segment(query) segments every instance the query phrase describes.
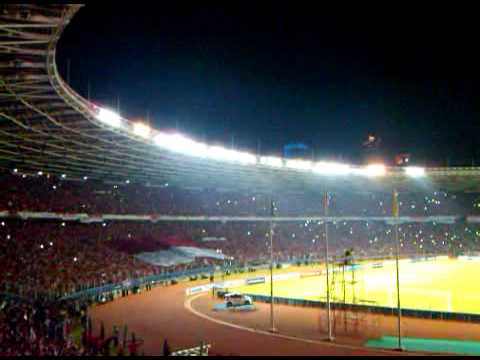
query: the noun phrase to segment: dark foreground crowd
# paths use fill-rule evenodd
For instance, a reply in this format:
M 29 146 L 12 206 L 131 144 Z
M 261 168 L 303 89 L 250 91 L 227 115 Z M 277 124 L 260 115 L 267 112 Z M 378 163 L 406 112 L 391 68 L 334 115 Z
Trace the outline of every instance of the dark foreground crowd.
M 19 298 L 0 296 L 0 356 L 39 356 L 43 357 L 62 356 L 131 356 L 144 355 L 142 348 L 143 342 L 133 332 L 129 333 L 127 324 L 122 327 L 115 326 L 107 333 L 103 323 L 94 326 L 91 319 L 88 315 L 88 308 L 95 305 L 100 299 L 77 300 L 48 302 L 43 300 L 32 302 Z M 163 341 L 163 355 L 171 355 L 171 350 L 167 340 Z

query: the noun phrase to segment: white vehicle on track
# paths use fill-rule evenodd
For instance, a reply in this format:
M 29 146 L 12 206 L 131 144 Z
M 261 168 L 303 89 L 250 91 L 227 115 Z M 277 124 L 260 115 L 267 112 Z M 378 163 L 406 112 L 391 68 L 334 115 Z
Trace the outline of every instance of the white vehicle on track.
M 227 293 L 224 297 L 226 306 L 228 307 L 239 306 L 248 305 L 252 305 L 253 301 L 251 297 L 237 292 L 232 292 L 231 293 Z

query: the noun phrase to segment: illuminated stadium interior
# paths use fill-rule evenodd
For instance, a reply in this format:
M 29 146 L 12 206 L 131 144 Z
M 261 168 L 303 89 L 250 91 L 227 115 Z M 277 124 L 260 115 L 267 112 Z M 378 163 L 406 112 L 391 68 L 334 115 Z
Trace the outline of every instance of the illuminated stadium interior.
M 423 354 L 453 352 L 479 355 L 478 335 L 480 315 L 474 276 L 480 257 L 480 167 L 455 167 L 389 166 L 379 163 L 358 165 L 321 160 L 293 159 L 231 149 L 219 144 L 201 142 L 180 133 L 158 130 L 140 122 L 129 120 L 82 97 L 58 74 L 56 48 L 64 30 L 83 4 L 4 4 L 0 14 L 0 262 L 0 355 L 85 355 L 140 354 L 166 354 L 167 339 L 175 349 L 192 354 L 203 352 L 219 355 L 319 355 L 392 355 L 397 347 Z M 243 314 L 218 295 L 234 290 L 253 298 L 254 304 Z M 49 320 L 65 330 L 57 337 L 34 316 L 49 307 Z M 8 336 L 8 316 L 19 321 L 12 333 L 29 335 L 33 340 L 23 342 Z M 104 344 L 111 337 L 115 350 Z M 122 330 L 123 346 L 118 345 Z

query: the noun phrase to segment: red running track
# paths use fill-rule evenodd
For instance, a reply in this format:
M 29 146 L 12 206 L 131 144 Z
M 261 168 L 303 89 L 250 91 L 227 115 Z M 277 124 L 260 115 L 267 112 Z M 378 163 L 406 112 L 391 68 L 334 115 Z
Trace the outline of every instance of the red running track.
M 113 325 L 122 326 L 127 323 L 129 332 L 134 331 L 137 337 L 145 341 L 140 351 L 144 351 L 148 355 L 162 355 L 163 342 L 166 337 L 171 349 L 174 350 L 198 346 L 202 340 L 212 344 L 212 353 L 224 355 L 361 355 L 376 355 L 380 356 L 391 355 L 400 355 L 396 352 L 346 346 L 322 342 L 308 342 L 252 332 L 217 323 L 194 314 L 185 308 L 185 288 L 192 284 L 179 284 L 174 286 L 154 288 L 152 291 L 117 299 L 113 302 L 94 307 L 90 312 L 95 330 L 98 332 L 100 321 L 104 321 L 107 335 L 111 333 Z

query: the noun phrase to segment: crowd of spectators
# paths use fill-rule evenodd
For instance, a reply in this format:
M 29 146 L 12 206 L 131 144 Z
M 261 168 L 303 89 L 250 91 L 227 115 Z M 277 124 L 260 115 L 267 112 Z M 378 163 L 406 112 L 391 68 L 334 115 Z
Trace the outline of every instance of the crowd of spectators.
M 161 186 L 150 186 L 139 184 L 112 184 L 90 180 L 73 180 L 46 175 L 32 175 L 4 173 L 0 177 L 0 211 L 9 211 L 13 213 L 21 211 L 68 213 L 143 215 L 199 215 L 222 216 L 268 216 L 270 212 L 270 197 L 256 192 L 252 189 L 251 193 L 240 193 L 203 189 L 179 189 L 167 183 Z M 480 214 L 480 197 L 474 193 L 451 194 L 440 190 L 426 191 L 422 194 L 401 192 L 399 196 L 399 213 L 404 216 L 471 215 Z M 345 193 L 331 193 L 329 213 L 332 216 L 389 216 L 391 212 L 391 193 L 377 193 L 353 194 L 346 189 Z M 274 195 L 275 214 L 279 216 L 320 216 L 324 214 L 322 192 L 311 194 L 295 194 L 283 193 Z
M 77 355 L 82 355 L 83 351 L 74 343 L 72 336 L 73 321 L 75 316 L 75 310 L 62 307 L 57 304 L 53 306 L 49 306 L 41 301 L 37 301 L 32 303 L 16 299 L 0 298 L 0 356 L 57 356 L 62 355 L 66 356 Z
M 169 270 L 146 264 L 133 256 L 142 252 L 154 252 L 174 246 L 193 246 L 215 249 L 237 264 L 270 259 L 269 223 L 260 221 L 224 222 L 180 222 L 102 221 L 95 223 L 15 219 L 15 214 L 20 211 L 40 212 L 104 214 L 159 215 L 195 215 L 268 216 L 270 212 L 270 197 L 260 194 L 243 194 L 202 190 L 180 190 L 168 185 L 153 187 L 134 184 L 113 185 L 89 180 L 74 181 L 45 174 L 29 175 L 14 173 L 3 173 L 0 177 L 0 211 L 9 211 L 9 216 L 0 223 L 0 270 L 3 275 L 0 281 L 0 290 L 27 295 L 44 292 L 60 295 L 88 287 L 121 282 L 125 280 Z M 479 233 L 475 225 L 459 222 L 452 224 L 430 222 L 399 225 L 400 250 L 406 254 L 433 252 L 456 253 L 475 250 Z M 361 256 L 388 255 L 395 250 L 392 226 L 380 221 L 340 221 L 329 224 L 329 241 L 332 254 L 342 253 L 345 248 L 355 248 Z M 276 222 L 274 232 L 274 257 L 279 260 L 318 256 L 323 252 L 325 241 L 325 224 L 321 221 Z M 405 216 L 472 215 L 480 211 L 480 204 L 475 194 L 452 194 L 442 191 L 433 191 L 426 194 L 401 193 L 399 200 L 400 213 Z M 329 216 L 389 216 L 391 212 L 391 194 L 345 194 L 331 194 L 329 209 Z M 275 216 L 302 216 L 323 215 L 323 200 L 320 192 L 315 196 L 308 194 L 280 194 L 275 201 Z
M 196 259 L 193 263 L 167 267 L 155 266 L 139 260 L 135 255 L 146 252 L 154 252 L 176 246 L 190 246 L 213 249 L 225 256 L 222 266 L 244 266 L 270 260 L 270 223 L 266 221 L 129 221 L 121 220 L 84 223 L 76 221 L 19 218 L 18 212 L 54 212 L 63 214 L 86 213 L 94 216 L 103 214 L 148 215 L 270 216 L 270 197 L 255 193 L 243 194 L 202 190 L 179 190 L 168 184 L 159 187 L 143 186 L 136 184 L 106 184 L 88 180 L 76 181 L 44 175 L 28 175 L 4 173 L 0 178 L 0 212 L 4 212 L 0 222 L 0 293 L 15 294 L 31 299 L 58 298 L 85 289 L 124 282 L 136 278 L 220 262 L 207 259 Z M 400 213 L 404 216 L 426 216 L 453 215 L 461 217 L 451 223 L 440 220 L 426 223 L 407 223 L 398 225 L 398 235 L 401 256 L 409 257 L 430 254 L 455 255 L 479 252 L 480 227 L 465 221 L 465 216 L 479 214 L 480 202 L 475 194 L 452 194 L 442 191 L 432 191 L 424 194 L 401 193 L 399 200 Z M 81 315 L 78 305 L 73 308 L 46 305 L 40 301 L 31 304 L 1 297 L 0 310 L 0 354 L 51 355 L 86 355 L 93 349 L 72 343 L 70 335 L 72 322 Z M 392 225 L 383 221 L 366 219 L 370 216 L 389 216 L 391 212 L 391 194 L 346 194 L 331 194 L 329 216 L 352 216 L 365 217 L 354 221 L 337 220 L 328 224 L 328 237 L 331 256 L 341 257 L 346 249 L 353 249 L 356 257 L 388 257 L 394 255 L 396 246 Z M 297 220 L 288 222 L 276 222 L 273 228 L 273 255 L 276 262 L 323 258 L 327 228 L 321 220 Z M 313 196 L 309 194 L 280 194 L 275 201 L 275 216 L 319 216 L 324 215 L 322 193 Z
M 141 355 L 142 340 L 136 337 L 134 332 L 129 333 L 127 323 L 120 327 L 115 325 L 108 335 L 103 322 L 94 324 L 89 315 L 89 307 L 99 304 L 99 299 L 94 297 L 87 298 L 53 301 L 40 298 L 33 301 L 0 294 L 0 356 L 82 356 Z
M 61 296 L 87 288 L 119 283 L 127 280 L 198 265 L 214 263 L 202 258 L 195 264 L 177 265 L 173 269 L 148 264 L 136 258 L 135 254 L 157 251 L 174 246 L 191 246 L 212 249 L 225 255 L 230 264 L 243 266 L 255 262 L 267 261 L 270 257 L 270 226 L 268 222 L 161 222 L 155 223 L 143 222 L 114 222 L 95 224 L 85 224 L 72 222 L 4 220 L 0 224 L 0 291 L 28 296 L 46 293 L 52 296 Z M 439 223 L 422 224 L 403 224 L 398 226 L 400 249 L 402 256 L 429 254 L 459 254 L 477 251 L 480 232 L 478 226 L 464 223 L 445 224 Z M 394 256 L 396 245 L 391 225 L 378 221 L 373 222 L 359 221 L 351 222 L 339 221 L 328 224 L 328 235 L 331 256 L 341 255 L 345 249 L 354 248 L 357 257 Z M 282 222 L 275 224 L 273 231 L 274 255 L 276 261 L 293 261 L 297 259 L 323 257 L 325 245 L 325 225 L 320 221 Z
M 152 274 L 156 269 L 137 260 L 132 256 L 124 252 L 117 251 L 99 237 L 94 226 L 41 222 L 3 222 L 0 228 L 0 271 L 2 275 L 0 282 L 0 291 L 14 293 L 29 297 L 44 293 L 60 295 L 87 287 L 99 286 L 110 283 L 117 283 L 127 279 Z

